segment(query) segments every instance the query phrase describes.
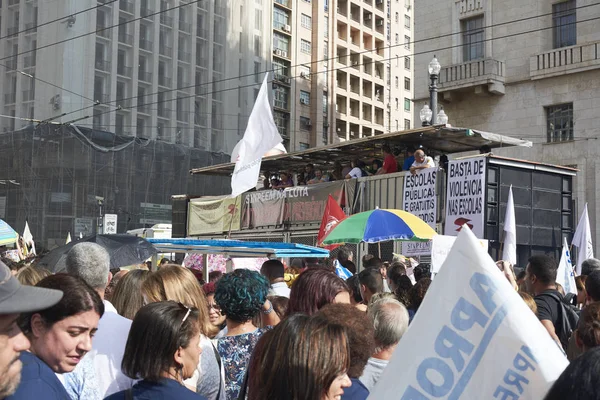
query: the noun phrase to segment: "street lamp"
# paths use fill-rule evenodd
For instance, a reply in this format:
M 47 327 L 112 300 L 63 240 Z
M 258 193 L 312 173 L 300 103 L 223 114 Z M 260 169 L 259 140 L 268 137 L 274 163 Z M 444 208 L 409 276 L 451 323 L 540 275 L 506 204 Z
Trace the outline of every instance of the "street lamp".
M 447 125 L 448 121 L 448 117 L 444 111 L 443 108 L 441 108 L 437 116 L 437 123 L 441 125 Z
M 432 111 L 429 106 L 430 105 L 425 104 L 421 110 L 420 113 L 420 119 L 422 123 L 422 126 L 426 126 L 430 125 L 430 123 L 432 116 Z
M 437 83 L 439 75 L 441 68 L 441 66 L 435 55 L 431 61 L 428 66 L 428 70 L 431 82 L 429 87 L 430 95 L 430 108 L 432 113 L 431 120 L 431 124 L 434 125 L 438 123 L 437 116 L 437 105 L 438 101 L 437 96 Z

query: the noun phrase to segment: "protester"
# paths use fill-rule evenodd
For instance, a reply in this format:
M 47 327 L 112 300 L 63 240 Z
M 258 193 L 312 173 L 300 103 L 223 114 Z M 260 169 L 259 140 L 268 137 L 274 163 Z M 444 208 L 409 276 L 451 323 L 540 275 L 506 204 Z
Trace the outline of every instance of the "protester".
M 370 392 L 378 381 L 388 363 L 398 344 L 408 327 L 409 317 L 407 310 L 401 303 L 392 298 L 382 298 L 370 304 L 368 310 L 367 315 L 371 321 L 374 327 L 375 350 L 369 359 L 360 380 Z
M 342 246 L 337 249 L 337 258 L 332 262 L 335 269 L 335 273 L 342 279 L 347 279 L 352 276 L 355 272 L 350 271 L 347 267 L 353 258 L 353 254 L 351 250 L 344 246 Z
M 314 166 L 314 165 L 310 163 L 306 165 L 304 169 L 304 181 L 307 182 L 311 180 L 316 177 Z
M 109 283 L 105 290 L 104 296 L 105 300 L 109 301 L 114 305 L 112 297 L 114 291 L 116 286 L 119 282 L 129 271 L 125 269 L 121 270 L 117 268 L 118 269 L 111 269 L 110 272 L 112 279 L 109 279 Z M 132 319 L 133 317 L 129 318 Z
M 72 393 L 81 395 L 88 390 L 93 391 L 97 385 L 100 396 L 104 397 L 121 390 L 129 388 L 133 385 L 133 381 L 125 376 L 121 370 L 121 363 L 130 326 L 131 320 L 122 317 L 110 302 L 103 300 L 104 310 L 106 311 L 99 322 L 92 349 L 86 358 L 90 359 L 94 367 L 91 373 L 86 370 L 87 361 L 77 368 L 72 373 L 65 376 L 65 387 Z M 110 257 L 106 250 L 96 243 L 82 242 L 73 246 L 67 254 L 65 263 L 67 272 L 71 275 L 80 277 L 97 292 L 101 299 L 103 299 L 110 275 Z M 96 376 L 90 378 L 90 373 Z
M 538 311 L 538 317 L 550 335 L 557 343 L 561 343 L 561 337 L 568 340 L 567 333 L 562 331 L 562 323 L 561 325 L 562 311 L 561 304 L 562 296 L 556 289 L 555 285 L 557 270 L 557 266 L 555 260 L 549 256 L 541 255 L 530 257 L 526 270 L 526 277 L 525 279 L 528 292 L 534 294 L 534 299 L 536 303 Z
M 345 326 L 348 337 L 350 352 L 350 365 L 348 369 L 348 375 L 352 383 L 351 387 L 345 390 L 341 398 L 343 400 L 365 400 L 368 396 L 369 392 L 359 379 L 362 375 L 366 365 L 375 348 L 374 333 L 374 328 L 371 322 L 365 313 L 348 304 L 332 304 L 324 307 L 315 315 L 326 318 L 329 322 Z
M 226 317 L 227 333 L 224 337 L 218 339 L 217 348 L 225 370 L 225 392 L 228 400 L 237 399 L 242 386 L 251 354 L 257 342 L 265 331 L 265 328 L 257 328 L 252 322 L 253 317 L 260 313 L 264 326 L 275 326 L 280 320 L 267 298 L 269 283 L 263 276 L 256 272 L 244 269 L 238 269 L 223 276 L 216 288 L 215 300 Z
M 113 291 L 111 304 L 114 306 L 118 313 L 120 315 L 132 321 L 136 314 L 144 304 L 144 300 L 141 288 L 146 279 L 150 276 L 151 272 L 146 270 L 138 269 L 126 273 L 120 280 Z
M 199 310 L 195 308 L 189 308 L 182 304 L 171 301 L 164 301 L 146 305 L 140 309 L 133 321 L 127 341 L 122 367 L 125 374 L 132 379 L 141 379 L 132 388 L 124 390 L 107 397 L 108 400 L 144 399 L 185 400 L 202 399 L 206 398 L 189 390 L 184 386 L 183 381 L 189 378 L 195 373 L 196 367 L 199 363 L 202 350 L 200 345 L 201 327 L 199 320 Z
M 585 289 L 586 297 L 584 301 L 584 309 L 588 306 L 600 302 L 600 270 L 587 270 L 591 273 L 588 276 L 582 275 L 585 279 Z M 577 335 L 571 335 L 566 351 L 568 359 L 571 361 L 580 356 L 583 352 L 577 342 Z M 581 317 L 578 326 L 582 322 Z
M 600 347 L 588 351 L 570 363 L 560 376 L 554 383 L 544 399 L 545 400 L 591 400 L 600 398 Z
M 360 288 L 362 297 L 367 305 L 374 294 L 384 292 L 383 279 L 379 270 L 380 269 L 368 268 L 359 273 Z
M 333 171 L 332 169 L 331 176 L 332 180 L 342 180 L 345 178 L 346 174 L 343 173 L 343 168 L 342 164 L 338 161 L 335 161 L 333 167 Z
M 335 274 L 323 269 L 308 269 L 299 276 L 291 287 L 290 300 L 288 307 L 288 316 L 298 313 L 303 313 L 308 315 L 312 315 L 327 304 L 336 303 L 341 303 L 350 304 L 350 290 L 344 281 Z
M 96 291 L 80 278 L 63 274 L 47 276 L 38 283 L 37 287 L 62 291 L 63 295 L 58 303 L 42 311 L 24 313 L 20 315 L 18 322 L 21 329 L 31 342 L 30 352 L 22 352 L 20 356 L 23 367 L 21 383 L 14 394 L 6 398 L 13 400 L 48 399 L 67 400 L 70 396 L 58 376 L 72 371 L 92 348 L 92 338 L 98 329 L 98 323 L 104 312 L 104 305 L 101 298 Z
M 577 346 L 581 351 L 582 353 L 600 345 L 600 303 L 594 303 L 587 306 L 582 310 L 577 329 L 575 332 L 575 337 Z
M 361 159 L 356 159 L 351 162 L 352 169 L 347 173 L 348 174 L 344 177 L 347 179 L 359 178 L 367 175 L 365 171 L 364 172 L 365 164 Z
M 284 275 L 285 271 L 283 263 L 281 261 L 274 259 L 265 261 L 262 265 L 260 272 L 270 281 L 270 286 L 269 295 L 274 296 L 281 296 L 289 298 L 290 290 L 286 284 L 284 280 Z
M 286 319 L 271 331 L 264 334 L 257 345 L 249 367 L 248 400 L 282 399 L 293 400 L 315 399 L 313 400 L 339 399 L 351 384 L 347 374 L 350 363 L 349 341 L 344 327 L 320 317 L 311 317 L 299 314 Z
M 406 276 L 406 266 L 401 262 L 394 262 L 387 270 L 387 282 L 391 292 L 395 293 L 399 286 L 400 288 L 402 276 Z
M 423 278 L 427 278 L 429 279 L 431 278 L 430 265 L 422 263 L 419 263 L 413 270 L 413 274 L 416 282 L 417 282 Z
M 289 187 L 293 187 L 294 185 L 293 180 L 291 176 L 288 172 L 280 172 L 280 178 L 277 184 L 272 186 L 273 189 L 283 189 Z
M 389 145 L 382 145 L 382 152 L 384 156 L 384 160 L 382 168 L 376 174 L 385 174 L 394 173 L 398 171 L 398 167 L 397 162 L 395 158 Z
M 418 310 L 422 302 L 431 283 L 432 282 L 430 278 L 422 277 L 424 278 L 419 279 L 416 284 L 412 287 L 409 295 L 410 301 L 410 305 L 408 309 L 409 314 L 411 322 Z
M 406 157 L 403 164 L 403 171 L 409 171 L 411 167 L 415 160 L 414 154 L 415 150 L 414 146 L 409 146 L 406 150 Z
M 26 351 L 30 349 L 30 342 L 21 330 L 17 323 L 17 319 L 20 313 L 40 312 L 46 308 L 56 305 L 61 299 L 63 295 L 62 291 L 37 287 L 23 286 L 13 275 L 11 271 L 4 263 L 0 262 L 0 400 L 10 396 L 16 391 L 22 379 L 21 375 L 23 367 L 21 354 L 27 359 L 33 357 Z M 36 378 L 35 376 L 25 376 L 23 381 L 28 381 Z M 53 371 L 44 370 L 54 376 Z M 31 375 L 31 371 L 28 367 L 27 374 Z
M 216 287 L 215 283 L 210 282 L 203 285 L 202 289 L 206 297 L 207 305 L 209 312 L 209 322 L 216 328 L 214 329 L 219 331 L 214 334 L 209 335 L 209 339 L 213 339 L 221 337 L 227 332 L 223 330 L 226 328 L 225 317 L 222 313 L 220 308 L 215 302 L 214 298 Z
M 412 282 L 408 276 L 404 275 L 399 278 L 398 282 L 398 286 L 394 293 L 397 299 L 406 307 L 410 307 L 410 298 L 413 286 Z
M 600 260 L 595 258 L 591 258 L 583 261 L 581 265 L 581 275 L 585 275 L 586 276 L 590 275 L 593 271 L 600 270 Z
M 410 169 L 411 174 L 416 174 L 420 170 L 428 168 L 432 168 L 435 167 L 435 163 L 432 157 L 426 155 L 425 153 L 421 148 L 414 153 L 415 160 L 411 166 Z
M 320 169 L 318 168 L 314 170 L 314 177 L 307 181 L 306 183 L 309 184 L 314 184 L 328 182 L 329 180 L 329 175 L 325 173 Z
M 278 316 L 280 320 L 283 320 L 287 314 L 287 311 L 289 303 L 289 297 L 281 296 L 268 296 L 268 300 L 270 301 L 273 306 L 275 312 Z
M 215 335 L 217 331 L 216 327 L 209 321 L 209 307 L 203 291 L 193 273 L 188 269 L 178 265 L 170 264 L 165 266 L 147 278 L 141 287 L 144 298 L 149 302 L 174 301 L 198 310 L 198 322 L 201 338 L 200 344 L 203 354 L 194 374 L 183 382 L 189 388 L 211 400 L 225 399 L 224 383 L 221 375 L 221 369 L 217 352 L 209 338 Z
M 518 293 L 525 303 L 531 310 L 537 317 L 537 306 L 532 296 L 526 292 L 522 291 L 519 291 Z
M 587 295 L 586 290 L 586 285 L 587 275 L 581 275 L 576 277 L 575 276 L 575 281 L 577 290 L 577 294 L 576 301 L 578 307 L 582 309 L 585 304 Z
M 44 268 L 31 266 L 28 266 L 21 269 L 17 272 L 16 277 L 22 285 L 34 286 L 40 281 L 44 278 L 51 275 L 51 272 Z
M 350 290 L 350 304 L 354 306 L 361 311 L 366 312 L 367 310 L 367 306 L 368 305 L 364 304 L 360 288 L 360 283 L 358 275 L 354 275 L 345 281 Z

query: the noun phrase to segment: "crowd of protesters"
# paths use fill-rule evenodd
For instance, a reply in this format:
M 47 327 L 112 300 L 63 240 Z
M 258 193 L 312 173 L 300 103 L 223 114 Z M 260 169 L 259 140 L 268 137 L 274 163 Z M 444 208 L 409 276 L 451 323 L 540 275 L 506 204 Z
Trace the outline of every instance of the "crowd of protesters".
M 153 272 L 144 269 L 110 270 L 110 255 L 95 243 L 78 243 L 66 256 L 66 273 L 53 274 L 31 265 L 14 272 L 0 263 L 0 399 L 203 399 L 218 400 L 249 399 L 366 399 L 376 385 L 420 307 L 433 279 L 428 266 L 397 256 L 386 262 L 370 254 L 356 261 L 348 247 L 339 247 L 330 263 L 313 259 L 291 260 L 289 268 L 277 259 L 265 262 L 259 272 L 240 268 L 228 273 L 212 272 L 207 283 L 190 269 L 167 262 Z M 556 283 L 557 262 L 548 256 L 533 256 L 522 271 L 503 261 L 497 266 L 572 362 L 550 390 L 547 399 L 586 399 L 599 397 L 600 333 L 600 260 L 586 260 L 577 282 L 578 296 L 565 296 Z M 565 324 L 565 312 L 573 319 Z
M 423 149 L 408 148 L 404 154 L 399 152 L 387 145 L 382 145 L 382 160 L 378 158 L 367 160 L 356 158 L 345 164 L 335 160 L 331 169 L 316 168 L 313 164 L 309 163 L 301 171 L 293 171 L 267 172 L 264 181 L 263 190 L 274 189 L 284 189 L 288 187 L 309 185 L 339 180 L 359 178 L 369 176 L 394 173 L 401 171 L 406 171 L 414 174 L 421 169 L 435 167 L 435 162 L 432 157 L 426 155 Z M 439 163 L 443 165 L 444 156 L 447 164 L 447 157 L 443 155 Z

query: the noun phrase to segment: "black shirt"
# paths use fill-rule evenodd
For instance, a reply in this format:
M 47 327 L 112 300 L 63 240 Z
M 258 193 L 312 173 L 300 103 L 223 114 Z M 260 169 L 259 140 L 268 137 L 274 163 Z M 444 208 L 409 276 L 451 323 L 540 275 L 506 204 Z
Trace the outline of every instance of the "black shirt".
M 561 316 L 561 304 L 551 296 L 543 294 L 548 293 L 555 293 L 561 300 L 563 296 L 556 290 L 551 289 L 544 291 L 535 297 L 534 300 L 537 306 L 538 315 L 539 321 L 546 320 L 551 321 L 555 328 L 556 336 L 560 338 L 562 333 L 560 331 L 562 328 L 559 319 Z

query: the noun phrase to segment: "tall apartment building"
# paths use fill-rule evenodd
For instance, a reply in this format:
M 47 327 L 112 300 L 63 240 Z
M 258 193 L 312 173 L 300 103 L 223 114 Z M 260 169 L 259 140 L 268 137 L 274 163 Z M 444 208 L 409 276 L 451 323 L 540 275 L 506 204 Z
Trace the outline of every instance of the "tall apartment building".
M 77 124 L 127 135 L 133 135 L 215 151 L 229 152 L 240 138 L 240 129 L 250 112 L 253 102 L 250 93 L 245 99 L 238 88 L 244 79 L 227 80 L 245 73 L 253 74 L 240 60 L 254 58 L 263 70 L 267 67 L 265 54 L 254 54 L 250 37 L 239 37 L 245 41 L 231 40 L 232 25 L 241 22 L 232 20 L 234 12 L 227 0 L 203 0 L 187 4 L 178 0 L 100 0 L 60 0 L 49 2 L 34 0 L 6 0 L 1 4 L 2 22 L 0 51 L 8 68 L 1 76 L 4 97 L 0 98 L 4 114 L 41 120 L 52 118 L 59 123 L 77 120 Z M 11 130 L 30 123 L 26 121 L 2 119 L 0 126 L 5 130 Z M 98 8 L 70 17 L 66 16 L 97 6 Z M 63 21 L 36 26 L 64 16 Z M 19 71 L 33 75 L 41 80 L 35 80 Z M 230 63 L 234 53 L 236 64 Z M 42 82 L 54 83 L 58 88 Z
M 203 0 L 192 2 L 177 0 L 58 0 L 51 2 L 40 0 L 6 0 L 0 3 L 0 57 L 7 69 L 0 74 L 2 113 L 18 119 L 0 118 L 0 130 L 8 131 L 31 123 L 20 118 L 69 122 L 126 135 L 132 135 L 214 151 L 229 153 L 243 133 L 265 71 L 273 70 L 272 98 L 274 117 L 288 149 L 295 150 L 407 128 L 411 126 L 412 70 L 411 52 L 412 10 L 407 0 L 341 0 L 331 4 L 329 0 Z
M 578 215 L 588 202 L 593 242 L 600 242 L 600 202 L 597 193 L 600 183 L 599 139 L 600 133 L 597 117 L 600 100 L 600 25 L 596 22 L 600 15 L 600 6 L 590 0 L 570 0 L 553 2 L 530 0 L 521 1 L 461 0 L 450 2 L 423 0 L 415 9 L 415 38 L 418 42 L 415 60 L 415 114 L 418 121 L 418 112 L 428 97 L 427 65 L 435 53 L 441 64 L 439 98 L 452 125 L 486 130 L 529 140 L 534 143 L 533 149 L 510 148 L 496 150 L 497 154 L 529 160 L 577 167 L 579 171 L 573 188 L 564 187 L 563 191 L 573 191 Z M 567 219 L 562 221 L 547 221 L 552 227 L 573 227 L 578 222 Z M 542 213 L 543 197 L 534 199 Z M 567 212 L 573 205 L 566 201 L 563 207 Z

